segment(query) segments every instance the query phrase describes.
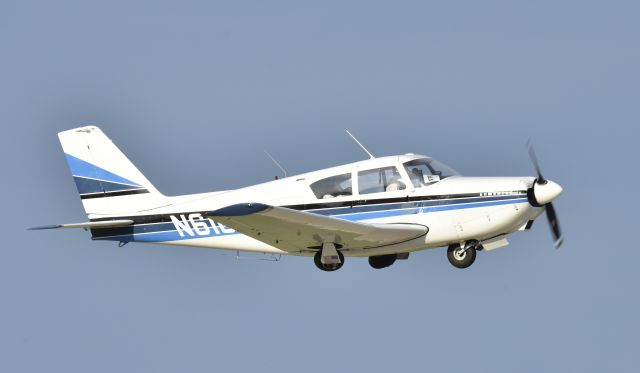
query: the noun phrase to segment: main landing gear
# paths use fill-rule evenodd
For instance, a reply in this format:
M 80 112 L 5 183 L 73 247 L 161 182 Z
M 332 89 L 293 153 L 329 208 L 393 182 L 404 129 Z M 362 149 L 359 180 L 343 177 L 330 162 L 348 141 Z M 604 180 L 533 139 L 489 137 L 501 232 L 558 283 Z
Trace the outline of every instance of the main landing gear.
M 343 266 L 344 262 L 344 256 L 337 248 L 335 244 L 331 243 L 324 243 L 321 249 L 317 251 L 314 257 L 314 262 L 316 266 L 320 269 L 324 271 L 335 271 L 339 269 Z
M 320 250 L 317 251 L 314 256 L 314 263 L 320 270 L 327 271 L 335 271 L 341 268 L 344 263 L 344 256 L 333 243 L 325 243 Z M 387 255 L 370 256 L 368 260 L 371 267 L 376 269 L 380 269 L 388 267 L 395 263 L 398 258 L 398 254 L 391 254 Z
M 468 241 L 462 245 L 458 244 L 450 245 L 447 251 L 447 257 L 450 263 L 454 266 L 458 268 L 466 268 L 470 266 L 474 263 L 476 256 L 476 252 L 482 250 L 482 245 L 477 241 Z

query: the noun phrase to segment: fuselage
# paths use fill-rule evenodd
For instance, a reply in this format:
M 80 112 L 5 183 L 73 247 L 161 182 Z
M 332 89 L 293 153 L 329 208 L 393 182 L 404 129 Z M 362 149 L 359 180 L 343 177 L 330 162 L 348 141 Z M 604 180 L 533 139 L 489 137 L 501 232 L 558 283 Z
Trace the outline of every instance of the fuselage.
M 126 242 L 143 242 L 292 255 L 312 255 L 317 250 L 301 247 L 299 251 L 284 251 L 239 233 L 212 220 L 204 217 L 204 213 L 235 204 L 254 202 L 283 207 L 349 220 L 376 223 L 404 223 L 425 225 L 429 232 L 423 237 L 386 246 L 342 251 L 345 256 L 367 256 L 409 252 L 473 240 L 488 242 L 529 227 L 531 222 L 543 212 L 543 208 L 532 206 L 526 194 L 533 184 L 535 177 L 464 177 L 428 157 L 409 154 L 371 159 L 285 178 L 234 190 L 193 195 L 165 197 L 161 200 L 130 198 L 127 209 L 116 214 L 102 215 L 97 204 L 93 210 L 89 200 L 87 211 L 92 221 L 97 221 L 117 218 L 130 218 L 136 223 L 131 226 L 96 230 L 92 230 L 93 239 Z

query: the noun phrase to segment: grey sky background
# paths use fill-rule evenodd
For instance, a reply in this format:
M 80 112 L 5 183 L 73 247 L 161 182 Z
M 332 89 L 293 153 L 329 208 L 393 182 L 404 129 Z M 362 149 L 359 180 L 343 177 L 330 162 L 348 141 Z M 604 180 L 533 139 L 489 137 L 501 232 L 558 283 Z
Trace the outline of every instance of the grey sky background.
M 0 372 L 128 372 L 319 371 L 629 372 L 636 371 L 640 329 L 637 266 L 640 256 L 636 243 L 637 127 L 639 122 L 640 8 L 634 1 L 544 1 L 338 2 L 84 1 L 0 1 L 0 99 L 3 243 L 0 253 Z M 566 238 L 565 247 L 554 252 L 545 219 L 538 220 L 531 232 L 513 235 L 509 247 L 480 255 L 470 270 L 457 270 L 448 263 L 443 249 L 420 252 L 386 270 L 372 270 L 365 260 L 349 260 L 338 273 L 320 273 L 309 258 L 284 257 L 279 263 L 235 259 L 230 252 L 136 244 L 118 248 L 115 243 L 92 242 L 84 231 L 26 232 L 28 226 L 86 220 L 55 133 L 85 124 L 98 124 L 164 194 L 180 194 L 234 188 L 269 180 L 280 172 L 262 152 L 267 148 L 292 174 L 363 159 L 365 155 L 343 132 L 348 127 L 376 156 L 410 152 L 430 154 L 468 175 L 533 175 L 524 145 L 533 136 L 545 175 L 566 188 L 556 205 Z

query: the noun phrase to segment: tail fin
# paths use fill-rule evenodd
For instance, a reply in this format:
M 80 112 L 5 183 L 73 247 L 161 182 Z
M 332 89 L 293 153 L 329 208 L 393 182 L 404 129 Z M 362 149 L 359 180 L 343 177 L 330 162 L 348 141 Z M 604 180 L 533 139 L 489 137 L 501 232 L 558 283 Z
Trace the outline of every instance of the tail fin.
M 93 215 L 97 216 L 132 214 L 143 209 L 148 209 L 158 206 L 164 197 L 112 142 L 100 129 L 94 126 L 89 126 L 65 131 L 58 134 L 63 149 L 70 169 L 82 201 L 85 211 L 89 216 Z

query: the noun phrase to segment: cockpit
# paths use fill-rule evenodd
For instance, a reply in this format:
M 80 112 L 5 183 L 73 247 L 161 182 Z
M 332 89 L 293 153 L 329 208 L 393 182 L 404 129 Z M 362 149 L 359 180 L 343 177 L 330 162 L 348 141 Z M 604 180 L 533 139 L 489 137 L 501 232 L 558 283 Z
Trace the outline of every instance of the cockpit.
M 426 187 L 434 184 L 444 179 L 458 174 L 455 170 L 431 158 L 410 155 L 406 156 L 378 158 L 336 168 L 336 173 L 332 176 L 317 179 L 309 185 L 316 199 L 330 199 L 342 197 L 349 197 L 356 195 L 371 197 L 385 193 L 385 195 L 406 190 Z

